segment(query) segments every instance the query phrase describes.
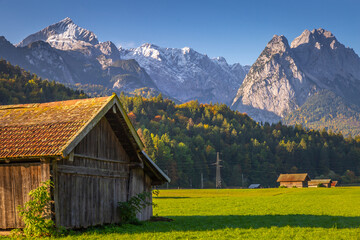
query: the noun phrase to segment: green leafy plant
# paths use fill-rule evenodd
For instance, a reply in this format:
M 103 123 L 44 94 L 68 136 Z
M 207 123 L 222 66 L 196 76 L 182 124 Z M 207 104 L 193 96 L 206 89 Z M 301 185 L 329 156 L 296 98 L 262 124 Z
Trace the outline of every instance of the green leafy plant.
M 160 190 L 156 189 L 155 188 L 152 192 L 153 195 L 157 197 L 159 196 L 160 192 Z
M 132 197 L 126 202 L 119 202 L 118 205 L 118 209 L 120 214 L 120 218 L 122 223 L 126 223 L 137 224 L 135 225 L 141 224 L 139 220 L 137 219 L 136 214 L 142 212 L 140 211 L 148 206 L 154 206 L 156 205 L 152 203 L 151 198 L 151 192 L 143 192 L 138 194 Z
M 43 183 L 37 188 L 29 192 L 30 200 L 23 205 L 25 206 L 18 206 L 18 211 L 25 225 L 25 226 L 22 230 L 18 229 L 13 231 L 13 235 L 22 236 L 27 238 L 36 237 L 40 237 L 51 236 L 55 234 L 55 225 L 51 218 L 51 198 L 49 189 L 53 187 L 53 182 L 49 180 Z
M 283 186 L 279 186 L 279 188 L 287 188 L 287 186 L 281 185 Z

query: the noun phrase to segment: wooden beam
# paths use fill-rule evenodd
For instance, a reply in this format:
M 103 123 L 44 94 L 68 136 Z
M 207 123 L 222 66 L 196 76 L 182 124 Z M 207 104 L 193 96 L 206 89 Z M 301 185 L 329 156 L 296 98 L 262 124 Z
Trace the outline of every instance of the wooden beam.
M 131 164 L 130 162 L 126 162 L 117 160 L 110 159 L 97 157 L 84 155 L 82 154 L 76 154 L 74 153 L 73 155 L 74 157 L 85 158 L 93 160 L 105 162 L 109 162 L 121 164 Z
M 69 158 L 69 162 L 73 162 L 74 160 L 74 151 L 72 151 L 71 153 L 70 151 Z
M 77 166 L 65 165 L 59 165 L 57 168 L 57 172 L 60 173 L 88 176 L 102 177 L 111 178 L 127 178 L 128 176 L 127 172 L 123 172 L 108 170 L 105 169 L 91 168 Z

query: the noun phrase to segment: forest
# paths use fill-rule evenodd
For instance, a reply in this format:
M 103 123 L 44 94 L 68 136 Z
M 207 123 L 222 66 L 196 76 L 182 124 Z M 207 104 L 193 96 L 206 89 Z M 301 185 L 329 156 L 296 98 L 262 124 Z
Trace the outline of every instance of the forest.
M 43 80 L 35 74 L 31 74 L 31 73 L 22 69 L 18 66 L 14 66 L 5 60 L 0 59 L 0 104 L 11 104 L 34 103 L 40 103 L 44 102 L 66 100 L 78 98 L 87 98 L 86 93 L 79 91 L 75 91 L 67 87 L 62 84 L 56 83 L 53 81 Z
M 245 114 L 231 110 L 226 104 L 204 104 L 194 101 L 178 105 L 169 99 L 164 99 L 161 95 L 147 99 L 140 96 L 131 97 L 121 94 L 120 98 L 139 135 L 145 144 L 147 153 L 169 175 L 172 181 L 169 187 L 196 188 L 201 187 L 201 173 L 203 177 L 205 187 L 215 187 L 215 171 L 216 153 L 220 152 L 222 187 L 246 187 L 252 183 L 259 183 L 266 187 L 274 187 L 279 173 L 309 173 L 311 178 L 331 178 L 345 184 L 352 184 L 359 181 L 360 169 L 360 136 L 344 138 L 341 133 L 335 133 L 324 129 L 320 131 L 306 129 L 300 125 L 288 126 L 279 123 L 270 125 L 257 123 Z
M 275 187 L 277 178 L 280 173 L 309 173 L 311 178 L 328 177 L 339 181 L 343 184 L 354 184 L 360 182 L 360 136 L 344 138 L 341 133 L 335 133 L 330 130 L 309 130 L 300 125 L 290 126 L 284 125 L 280 122 L 276 124 L 261 124 L 254 121 L 246 114 L 234 111 L 224 104 L 200 104 L 197 100 L 182 104 L 177 104 L 171 100 L 163 98 L 161 94 L 155 97 L 129 96 L 122 93 L 120 99 L 145 146 L 148 154 L 169 176 L 172 180 L 168 187 L 175 188 L 200 188 L 202 175 L 205 188 L 215 188 L 215 164 L 218 151 L 220 154 L 222 187 L 246 187 L 252 183 L 259 183 L 266 187 Z M 37 76 L 12 65 L 4 60 L 0 60 L 0 104 L 10 104 L 44 102 L 89 97 L 84 92 L 73 90 L 61 84 L 42 79 Z

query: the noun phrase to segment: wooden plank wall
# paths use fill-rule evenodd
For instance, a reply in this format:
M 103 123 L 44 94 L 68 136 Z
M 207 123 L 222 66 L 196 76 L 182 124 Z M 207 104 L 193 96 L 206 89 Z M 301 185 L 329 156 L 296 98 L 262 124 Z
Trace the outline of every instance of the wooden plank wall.
M 144 173 L 143 169 L 137 168 L 135 169 L 131 169 L 130 192 L 130 197 L 143 192 L 145 191 L 150 192 L 152 191 L 151 184 L 151 180 L 149 176 L 145 173 Z M 137 214 L 137 218 L 142 221 L 150 219 L 152 215 L 152 206 L 147 206 L 142 212 Z M 152 196 L 150 200 L 152 201 Z
M 307 183 L 305 182 L 282 182 L 281 181 L 280 186 L 285 186 L 289 188 L 294 187 L 292 186 L 297 186 L 295 187 L 300 188 L 307 187 Z
M 1 164 L 0 167 L 0 229 L 6 229 L 24 227 L 24 225 L 17 211 L 17 206 L 22 205 L 29 200 L 28 192 L 40 186 L 40 183 L 50 179 L 50 172 L 49 163 L 38 163 L 28 163 L 6 164 Z
M 130 159 L 118 140 L 106 118 L 103 118 L 94 128 L 79 144 L 74 151 L 74 161 L 64 159 L 58 162 L 54 169 L 56 182 L 55 199 L 56 225 L 71 228 L 77 228 L 109 223 L 115 223 L 119 221 L 117 211 L 117 203 L 121 201 L 126 201 L 128 196 L 129 165 Z

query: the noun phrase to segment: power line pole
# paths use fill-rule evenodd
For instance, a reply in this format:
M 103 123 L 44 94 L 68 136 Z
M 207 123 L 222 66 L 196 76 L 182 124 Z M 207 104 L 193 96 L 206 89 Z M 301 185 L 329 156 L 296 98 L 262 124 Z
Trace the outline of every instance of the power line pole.
M 244 188 L 244 182 L 243 173 L 241 174 L 242 178 L 242 188 Z
M 169 183 L 167 181 L 166 183 L 167 188 L 166 186 L 167 190 L 169 187 Z M 165 170 L 164 171 L 168 177 L 168 170 L 167 169 Z
M 201 171 L 201 188 L 202 190 L 204 186 L 203 181 L 203 173 Z
M 216 188 L 221 188 L 221 173 L 220 169 L 222 166 L 221 167 L 220 162 L 223 160 L 220 160 L 219 156 L 219 152 L 217 152 L 217 158 L 216 163 L 212 164 L 215 165 L 216 165 Z

